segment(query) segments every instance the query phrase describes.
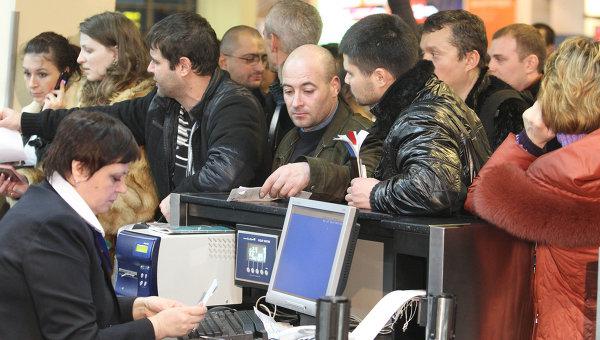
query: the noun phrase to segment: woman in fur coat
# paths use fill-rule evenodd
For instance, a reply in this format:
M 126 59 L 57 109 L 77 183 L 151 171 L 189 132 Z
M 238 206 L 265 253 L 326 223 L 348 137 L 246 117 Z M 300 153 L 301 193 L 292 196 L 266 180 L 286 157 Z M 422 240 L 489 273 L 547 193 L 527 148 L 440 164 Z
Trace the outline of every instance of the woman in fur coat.
M 516 236 L 536 243 L 536 263 L 534 277 L 534 305 L 537 322 L 534 328 L 533 339 L 593 339 L 595 331 L 598 267 L 598 249 L 600 242 L 600 44 L 586 38 L 573 38 L 564 42 L 547 62 L 538 102 L 523 114 L 525 130 L 517 136 L 511 134 L 492 156 L 470 188 L 465 208 L 482 218 Z M 544 149 L 545 144 L 556 136 L 562 147 L 547 154 Z

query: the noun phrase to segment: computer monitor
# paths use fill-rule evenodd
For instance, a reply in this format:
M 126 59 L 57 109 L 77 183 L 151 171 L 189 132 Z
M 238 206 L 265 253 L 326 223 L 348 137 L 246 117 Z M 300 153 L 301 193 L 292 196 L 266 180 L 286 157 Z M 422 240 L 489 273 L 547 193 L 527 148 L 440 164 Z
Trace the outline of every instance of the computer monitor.
M 316 300 L 321 297 L 342 294 L 345 287 L 359 228 L 356 222 L 357 211 L 354 207 L 311 200 L 291 198 L 289 203 L 275 262 L 266 297 L 267 302 L 305 314 L 315 316 L 316 312 Z

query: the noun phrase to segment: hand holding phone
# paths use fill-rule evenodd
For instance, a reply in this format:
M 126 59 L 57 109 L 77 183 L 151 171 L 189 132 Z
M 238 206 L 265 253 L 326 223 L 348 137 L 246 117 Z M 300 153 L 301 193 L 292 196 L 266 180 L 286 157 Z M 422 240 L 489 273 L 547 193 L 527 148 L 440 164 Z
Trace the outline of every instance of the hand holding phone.
M 64 85 L 65 87 L 68 80 L 68 76 L 67 72 L 61 72 L 58 79 L 56 84 L 54 90 L 60 90 L 61 88 L 62 83 L 64 82 Z
M 68 75 L 66 72 L 62 72 L 60 75 L 58 80 L 53 91 L 52 91 L 45 96 L 43 110 L 50 109 L 54 109 L 52 110 L 58 109 L 65 108 L 66 104 L 64 99 L 66 90 L 66 84 L 68 79 Z
M 218 286 L 218 281 L 216 278 L 212 280 L 211 284 L 208 289 L 204 292 L 198 303 L 204 305 L 205 307 L 209 299 L 213 294 L 216 290 Z
M 16 199 L 20 198 L 23 193 L 27 190 L 29 185 L 27 179 L 22 175 L 16 172 L 15 168 L 9 165 L 5 164 L 0 164 L 0 195 L 7 196 Z

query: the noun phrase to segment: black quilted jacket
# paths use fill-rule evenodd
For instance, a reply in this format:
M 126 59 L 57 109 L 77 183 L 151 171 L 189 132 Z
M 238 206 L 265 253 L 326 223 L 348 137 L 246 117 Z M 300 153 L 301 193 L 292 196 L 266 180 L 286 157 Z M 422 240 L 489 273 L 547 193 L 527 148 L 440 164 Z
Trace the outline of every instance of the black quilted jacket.
M 377 105 L 373 107 L 372 112 L 378 119 L 371 132 L 384 139 L 382 158 L 374 176 L 381 181 L 372 190 L 370 200 L 373 209 L 393 214 L 431 216 L 447 216 L 461 211 L 466 195 L 466 190 L 490 154 L 490 148 L 481 123 L 473 111 L 433 74 L 433 64 L 428 61 L 421 61 L 412 69 L 398 79 L 387 91 Z

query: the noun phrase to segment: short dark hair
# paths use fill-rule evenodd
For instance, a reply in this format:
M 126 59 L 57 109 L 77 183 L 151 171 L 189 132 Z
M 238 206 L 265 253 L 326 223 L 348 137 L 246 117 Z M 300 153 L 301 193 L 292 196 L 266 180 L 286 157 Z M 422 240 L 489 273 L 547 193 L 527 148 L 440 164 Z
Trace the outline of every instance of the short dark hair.
M 252 27 L 244 25 L 239 25 L 229 28 L 223 35 L 220 44 L 220 52 L 228 54 L 234 53 L 238 49 L 240 38 L 244 33 L 250 36 L 259 39 L 263 39 L 259 31 Z
M 338 47 L 342 54 L 347 55 L 363 74 L 370 74 L 377 68 L 385 68 L 397 79 L 416 64 L 419 58 L 419 45 L 413 31 L 402 19 L 395 15 L 383 14 L 375 14 L 363 18 L 351 26 L 344 35 Z
M 65 178 L 71 176 L 72 161 L 76 160 L 83 163 L 90 176 L 104 166 L 116 163 L 128 163 L 138 159 L 140 154 L 139 148 L 131 132 L 122 122 L 108 115 L 98 112 L 75 111 L 64 119 L 60 124 L 56 132 L 56 137 L 51 144 L 44 160 L 44 175 L 49 179 L 55 171 Z
M 506 36 L 510 36 L 514 38 L 517 46 L 517 50 L 520 60 L 522 60 L 531 54 L 536 55 L 539 61 L 538 68 L 538 73 L 543 73 L 546 56 L 546 49 L 542 35 L 532 26 L 527 24 L 515 23 L 504 27 L 495 32 L 492 39 L 497 39 Z
M 476 15 L 464 10 L 447 10 L 438 12 L 428 17 L 425 21 L 422 27 L 422 33 L 432 33 L 447 27 L 451 29 L 452 35 L 450 44 L 457 48 L 459 53 L 459 61 L 466 57 L 466 53 L 474 50 L 478 52 L 480 56 L 478 67 L 482 70 L 490 60 L 487 51 L 487 40 L 485 26 L 482 20 Z
M 556 35 L 554 31 L 549 25 L 542 23 L 534 23 L 532 26 L 538 30 L 543 32 L 545 33 L 541 34 L 545 41 L 546 46 L 554 45 L 555 41 Z
M 63 36 L 54 32 L 43 32 L 28 41 L 23 50 L 23 54 L 46 54 L 49 61 L 61 72 L 66 73 L 67 78 L 74 74 L 81 75 L 81 71 L 77 60 L 80 49 L 78 46 L 72 44 Z
M 196 74 L 204 76 L 211 75 L 218 66 L 219 50 L 219 43 L 215 32 L 206 19 L 198 14 L 189 12 L 183 12 L 170 15 L 153 25 L 147 35 L 146 40 L 149 46 L 153 49 L 159 49 L 163 57 L 169 61 L 170 68 L 174 69 L 181 57 L 187 57 L 191 62 L 192 68 Z

